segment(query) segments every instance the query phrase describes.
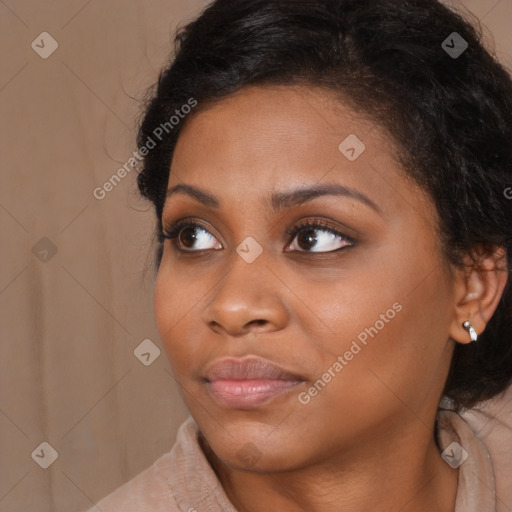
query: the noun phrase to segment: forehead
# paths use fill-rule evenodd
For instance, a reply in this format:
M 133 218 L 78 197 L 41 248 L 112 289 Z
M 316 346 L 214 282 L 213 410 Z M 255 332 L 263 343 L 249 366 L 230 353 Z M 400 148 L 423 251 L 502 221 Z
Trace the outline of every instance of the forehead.
M 372 119 L 355 111 L 325 90 L 302 87 L 273 86 L 269 87 L 249 87 L 196 113 L 186 122 L 176 145 L 169 181 L 168 188 L 185 183 L 208 189 L 216 196 L 225 197 L 228 202 L 242 205 L 254 197 L 263 199 L 273 193 L 304 185 L 318 185 L 324 183 L 335 183 L 363 191 L 367 195 L 375 197 L 376 204 L 398 193 L 404 193 L 411 185 L 407 183 L 396 159 L 394 143 Z
M 210 161 L 222 160 L 228 165 L 231 161 L 246 168 L 256 168 L 261 161 L 268 167 L 268 161 L 293 164 L 296 168 L 317 167 L 320 160 L 338 160 L 341 156 L 338 146 L 349 134 L 357 134 L 359 139 L 368 139 L 374 123 L 361 117 L 326 91 L 302 87 L 251 87 L 243 89 L 233 96 L 226 98 L 195 114 L 185 126 L 179 138 L 175 153 L 175 160 L 185 159 L 191 167 L 204 158 L 206 151 Z

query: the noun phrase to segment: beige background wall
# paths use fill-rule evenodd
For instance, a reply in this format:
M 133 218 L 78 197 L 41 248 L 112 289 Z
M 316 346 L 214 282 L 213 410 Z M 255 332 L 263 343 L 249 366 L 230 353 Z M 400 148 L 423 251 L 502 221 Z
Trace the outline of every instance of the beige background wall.
M 93 197 L 93 190 L 109 179 L 133 152 L 140 95 L 155 81 L 170 49 L 170 37 L 177 25 L 191 18 L 207 3 L 201 0 L 52 0 L 0 0 L 1 73 L 0 78 L 1 138 L 0 241 L 0 512 L 80 512 L 145 468 L 173 445 L 178 427 L 186 416 L 152 318 L 152 271 L 143 272 L 152 262 L 153 211 L 136 197 L 135 172 L 127 175 L 102 201 Z M 484 21 L 489 36 L 495 38 L 499 57 L 512 68 L 512 0 L 469 0 L 463 3 Z M 148 338 L 162 351 L 159 357 L 147 367 L 134 356 L 135 347 Z M 59 43 L 56 51 L 44 60 L 30 45 L 35 40 L 39 53 L 51 49 L 49 36 L 36 37 L 46 31 Z M 59 455 L 47 470 L 40 467 L 52 453 L 42 442 L 49 443 Z

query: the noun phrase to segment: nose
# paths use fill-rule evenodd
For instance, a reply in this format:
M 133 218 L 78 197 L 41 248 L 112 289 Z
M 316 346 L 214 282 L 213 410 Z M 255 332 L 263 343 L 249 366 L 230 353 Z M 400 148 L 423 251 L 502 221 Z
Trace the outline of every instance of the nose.
M 210 299 L 204 308 L 202 314 L 202 319 L 208 327 L 218 334 L 228 334 L 232 336 L 241 336 L 250 332 L 271 332 L 283 329 L 288 321 L 289 315 L 284 300 L 283 290 L 284 286 L 276 276 L 267 267 L 262 256 L 253 262 L 249 264 L 236 254 L 230 268 L 218 284 L 213 288 Z

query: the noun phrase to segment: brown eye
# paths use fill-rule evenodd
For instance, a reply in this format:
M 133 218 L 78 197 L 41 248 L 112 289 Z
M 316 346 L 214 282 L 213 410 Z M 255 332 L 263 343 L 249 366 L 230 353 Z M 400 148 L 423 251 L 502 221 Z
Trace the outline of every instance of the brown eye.
M 212 248 L 212 241 L 216 241 L 215 237 L 208 232 L 205 228 L 194 222 L 179 222 L 171 226 L 163 229 L 162 233 L 159 237 L 160 243 L 167 239 L 171 240 L 176 248 L 184 252 L 198 252 L 213 249 L 218 249 L 222 248 L 219 242 L 214 242 Z M 206 246 L 203 247 L 197 247 L 198 244 Z
M 198 240 L 198 236 L 195 232 L 197 228 L 195 227 L 186 227 L 179 231 L 177 238 L 182 246 L 189 248 L 193 247 L 194 243 Z
M 292 242 L 291 248 L 300 252 L 333 252 L 346 247 L 354 245 L 353 240 L 335 229 L 330 227 L 319 221 L 310 221 L 300 226 L 295 227 L 292 231 L 287 233 L 293 238 L 293 242 L 297 241 L 295 245 Z
M 312 248 L 318 239 L 315 235 L 315 229 L 309 229 L 303 231 L 299 234 L 297 239 L 299 247 L 308 250 Z

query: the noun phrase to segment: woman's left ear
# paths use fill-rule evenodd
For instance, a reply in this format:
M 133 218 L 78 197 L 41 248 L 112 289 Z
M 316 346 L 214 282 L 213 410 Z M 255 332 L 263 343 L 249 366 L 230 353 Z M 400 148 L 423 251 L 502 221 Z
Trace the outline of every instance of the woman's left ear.
M 506 250 L 502 247 L 495 247 L 493 251 L 481 249 L 476 251 L 474 260 L 467 256 L 465 269 L 457 269 L 456 273 L 455 294 L 455 316 L 450 331 L 450 337 L 460 343 L 466 344 L 471 342 L 470 327 L 472 327 L 478 336 L 482 333 L 495 311 L 500 301 L 505 288 L 508 276 L 506 256 Z M 466 321 L 470 325 L 463 326 Z

